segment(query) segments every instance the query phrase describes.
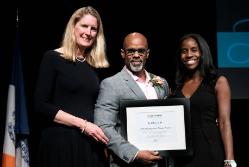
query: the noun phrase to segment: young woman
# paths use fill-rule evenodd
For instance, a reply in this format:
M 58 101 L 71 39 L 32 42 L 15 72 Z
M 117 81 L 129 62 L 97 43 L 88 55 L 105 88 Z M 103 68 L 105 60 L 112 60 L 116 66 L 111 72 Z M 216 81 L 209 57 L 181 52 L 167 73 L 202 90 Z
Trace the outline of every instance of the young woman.
M 212 61 L 212 58 L 209 47 L 205 39 L 198 34 L 187 34 L 181 38 L 179 48 L 179 54 L 177 58 L 176 85 L 177 88 L 174 94 L 174 97 L 182 97 L 190 99 L 190 108 L 192 132 L 193 150 L 193 157 L 187 157 L 185 158 L 181 157 L 176 159 L 176 166 L 185 167 L 236 167 L 236 164 L 234 160 L 233 145 L 233 141 L 230 118 L 231 93 L 228 81 L 225 76 L 218 75 Z

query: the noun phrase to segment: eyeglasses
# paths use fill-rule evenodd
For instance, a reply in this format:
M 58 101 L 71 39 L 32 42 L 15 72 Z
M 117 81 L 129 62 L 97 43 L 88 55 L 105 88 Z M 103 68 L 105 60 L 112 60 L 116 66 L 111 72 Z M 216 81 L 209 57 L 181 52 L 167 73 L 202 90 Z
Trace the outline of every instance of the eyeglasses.
M 129 49 L 124 49 L 124 50 L 127 55 L 133 55 L 131 56 L 135 55 L 136 52 L 141 56 L 145 55 L 147 51 L 147 49 L 141 48 L 140 49 L 128 48 Z

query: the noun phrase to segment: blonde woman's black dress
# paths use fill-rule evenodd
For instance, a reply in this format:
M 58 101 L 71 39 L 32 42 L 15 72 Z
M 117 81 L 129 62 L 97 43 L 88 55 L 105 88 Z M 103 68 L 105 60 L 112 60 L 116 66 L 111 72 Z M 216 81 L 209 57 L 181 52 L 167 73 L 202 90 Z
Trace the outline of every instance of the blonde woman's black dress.
M 41 64 L 35 94 L 35 108 L 38 114 L 45 118 L 47 124 L 42 133 L 40 143 L 37 159 L 37 166 L 44 167 L 103 167 L 108 164 L 104 156 L 103 146 L 84 134 L 82 134 L 79 128 L 66 126 L 53 121 L 58 110 L 62 110 L 66 112 L 89 121 L 89 122 L 93 122 L 93 117 L 94 107 L 99 89 L 99 80 L 93 68 L 86 62 L 75 62 L 69 61 L 61 57 L 59 52 L 54 51 L 48 51 L 44 56 Z

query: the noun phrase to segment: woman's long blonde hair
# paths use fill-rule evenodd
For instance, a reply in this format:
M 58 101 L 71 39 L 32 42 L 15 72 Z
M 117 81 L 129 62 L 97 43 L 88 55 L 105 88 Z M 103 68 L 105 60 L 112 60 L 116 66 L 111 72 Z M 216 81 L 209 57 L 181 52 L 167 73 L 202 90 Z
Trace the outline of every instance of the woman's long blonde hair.
M 86 49 L 87 54 L 86 61 L 92 66 L 96 68 L 104 68 L 109 67 L 109 63 L 106 56 L 106 46 L 103 28 L 102 22 L 99 13 L 93 7 L 89 6 L 85 7 L 83 7 L 75 11 L 67 24 L 64 34 L 62 42 L 63 53 L 64 58 L 73 61 L 75 61 L 77 50 L 78 49 L 74 33 L 74 28 L 77 22 L 84 16 L 88 14 L 89 14 L 97 18 L 98 28 L 96 39 L 93 43 L 91 47 Z

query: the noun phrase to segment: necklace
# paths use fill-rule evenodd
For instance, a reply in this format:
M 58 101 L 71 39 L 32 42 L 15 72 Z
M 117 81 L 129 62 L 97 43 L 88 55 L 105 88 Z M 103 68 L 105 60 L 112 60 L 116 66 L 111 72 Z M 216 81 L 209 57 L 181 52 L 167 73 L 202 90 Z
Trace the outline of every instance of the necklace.
M 86 60 L 85 56 L 82 60 L 82 58 L 78 58 L 76 55 L 75 59 L 80 62 L 84 62 Z

